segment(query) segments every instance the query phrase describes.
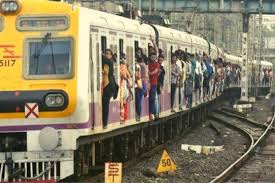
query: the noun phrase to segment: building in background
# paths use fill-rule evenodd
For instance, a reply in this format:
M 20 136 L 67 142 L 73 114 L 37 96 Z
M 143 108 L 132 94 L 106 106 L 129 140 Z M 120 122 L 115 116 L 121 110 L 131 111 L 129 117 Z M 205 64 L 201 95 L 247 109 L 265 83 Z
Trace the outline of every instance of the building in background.
M 152 15 L 152 19 L 151 23 L 157 23 L 164 26 L 168 26 L 172 28 L 192 33 L 192 34 L 200 36 L 215 44 L 227 52 L 236 55 L 241 55 L 242 25 L 242 18 L 241 14 L 209 14 L 205 13 L 201 14 L 196 12 L 196 8 L 184 9 L 180 7 L 172 11 L 161 10 L 157 9 L 159 3 L 165 3 L 169 10 L 169 5 L 172 7 L 176 0 L 166 0 L 168 1 L 160 0 L 62 0 L 70 3 L 75 2 L 81 3 L 83 6 L 127 17 L 134 17 L 141 15 L 136 10 L 140 10 L 142 15 Z M 275 60 L 275 18 L 271 15 L 263 15 L 263 38 L 262 43 L 263 47 L 262 56 L 268 60 Z M 259 46 L 259 20 L 258 15 L 253 15 L 250 17 L 249 40 L 249 59 L 256 59 Z M 151 17 L 146 16 L 146 22 Z M 143 10 L 142 7 L 146 7 Z

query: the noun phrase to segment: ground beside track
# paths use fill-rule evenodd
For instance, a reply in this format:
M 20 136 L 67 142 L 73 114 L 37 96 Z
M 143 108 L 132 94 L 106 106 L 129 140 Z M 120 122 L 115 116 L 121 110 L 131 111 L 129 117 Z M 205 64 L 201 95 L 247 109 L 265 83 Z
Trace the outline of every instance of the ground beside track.
M 220 129 L 221 135 L 217 135 L 215 131 L 211 128 L 209 124 L 212 121 L 208 120 L 199 127 L 188 134 L 178 142 L 167 147 L 171 157 L 177 163 L 177 171 L 174 173 L 159 175 L 156 174 L 156 168 L 161 157 L 162 152 L 158 153 L 153 157 L 146 159 L 135 166 L 129 169 L 124 172 L 123 181 L 125 183 L 136 183 L 134 182 L 143 183 L 158 183 L 167 182 L 171 183 L 192 182 L 207 182 L 220 173 L 238 158 L 245 151 L 248 140 L 238 132 L 219 124 L 215 123 L 216 126 Z M 188 152 L 181 150 L 181 144 L 208 145 L 224 145 L 225 151 L 209 155 L 197 154 L 194 152 Z
M 247 117 L 252 119 L 256 121 L 261 123 L 265 123 L 269 121 L 271 118 L 273 114 L 272 108 L 275 103 L 275 93 L 273 93 L 270 99 L 266 99 L 263 97 L 259 98 L 259 101 L 258 99 L 254 105 L 253 103 L 253 108 L 250 112 L 249 110 Z

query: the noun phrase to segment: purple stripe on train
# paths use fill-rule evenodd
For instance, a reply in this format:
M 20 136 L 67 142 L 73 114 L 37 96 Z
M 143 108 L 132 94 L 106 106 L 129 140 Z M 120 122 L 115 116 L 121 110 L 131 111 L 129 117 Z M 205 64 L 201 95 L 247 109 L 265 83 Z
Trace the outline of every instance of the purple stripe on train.
M 101 115 L 99 118 L 98 114 L 101 114 L 101 110 L 98 103 L 93 103 L 91 104 L 90 105 L 90 111 L 89 120 L 85 122 L 81 123 L 73 123 L 51 124 L 46 124 L 32 125 L 10 126 L 0 126 L 0 131 L 2 132 L 15 131 L 23 131 L 40 130 L 45 127 L 52 127 L 56 129 L 80 129 L 91 128 L 94 122 L 94 126 L 102 126 L 101 120 L 97 120 L 97 119 L 101 119 Z M 111 102 L 110 103 L 109 120 L 109 124 L 115 123 L 120 121 L 120 111 L 119 102 L 117 101 L 113 101 Z M 167 110 L 170 109 L 170 97 L 169 93 L 165 92 L 164 92 L 161 97 L 162 112 Z M 142 117 L 150 115 L 149 114 L 149 112 L 148 97 L 144 97 L 142 103 Z M 134 119 L 135 117 L 135 110 L 130 107 L 129 108 L 129 119 Z M 133 112 L 131 111 L 134 110 Z

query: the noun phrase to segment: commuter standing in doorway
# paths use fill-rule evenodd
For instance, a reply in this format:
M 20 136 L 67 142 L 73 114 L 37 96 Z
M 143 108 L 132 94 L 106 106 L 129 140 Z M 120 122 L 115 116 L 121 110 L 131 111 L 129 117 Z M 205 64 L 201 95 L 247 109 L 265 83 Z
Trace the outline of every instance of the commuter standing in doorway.
M 102 87 L 103 85 L 102 104 L 102 114 L 103 128 L 106 129 L 108 124 L 109 110 L 109 105 L 111 97 L 112 97 L 116 98 L 118 93 L 118 88 L 119 88 L 115 81 L 114 74 L 113 58 L 113 54 L 112 50 L 108 49 L 107 49 L 104 56 L 103 55 L 102 64 L 102 76 L 103 80 Z

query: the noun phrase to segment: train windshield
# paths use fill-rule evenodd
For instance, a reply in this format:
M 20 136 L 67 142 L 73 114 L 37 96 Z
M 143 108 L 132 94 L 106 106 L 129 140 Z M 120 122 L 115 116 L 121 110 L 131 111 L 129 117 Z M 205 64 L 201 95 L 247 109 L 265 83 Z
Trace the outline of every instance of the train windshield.
M 28 54 L 27 75 L 31 77 L 44 78 L 60 78 L 58 77 L 65 78 L 71 76 L 72 72 L 72 58 L 71 54 L 72 50 L 72 40 L 68 39 L 50 39 L 47 35 L 42 39 L 35 39 L 27 41 Z

